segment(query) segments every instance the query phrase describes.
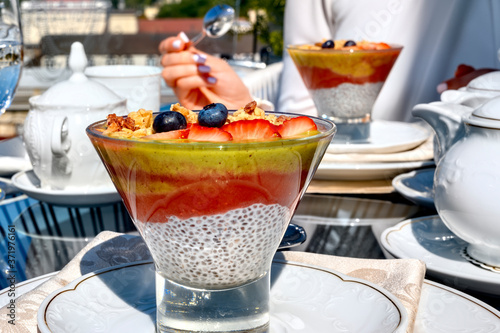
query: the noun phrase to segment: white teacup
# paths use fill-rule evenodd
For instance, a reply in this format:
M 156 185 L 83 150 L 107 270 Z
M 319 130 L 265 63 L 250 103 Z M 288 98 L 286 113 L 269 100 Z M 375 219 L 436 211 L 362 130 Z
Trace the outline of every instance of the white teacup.
M 476 108 L 493 98 L 500 95 L 500 71 L 496 72 L 491 72 L 480 76 L 469 82 L 469 83 L 466 87 L 455 90 L 446 90 L 441 95 L 441 101 L 449 103 L 459 104 L 474 108 Z
M 96 81 L 106 86 L 122 97 L 127 99 L 127 107 L 129 112 L 136 111 L 140 109 L 152 110 L 154 112 L 158 112 L 160 108 L 161 72 L 160 68 L 152 66 L 124 65 L 107 65 L 105 66 L 95 66 L 86 68 L 84 73 L 91 79 Z

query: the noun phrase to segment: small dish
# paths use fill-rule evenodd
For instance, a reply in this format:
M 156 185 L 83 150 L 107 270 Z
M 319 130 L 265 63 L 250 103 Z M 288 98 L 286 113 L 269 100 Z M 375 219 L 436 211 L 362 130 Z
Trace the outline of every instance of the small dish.
M 381 243 L 384 249 L 391 255 L 397 258 L 416 258 L 425 262 L 428 274 L 460 289 L 466 289 L 493 295 L 500 295 L 500 273 L 476 265 L 467 260 L 461 253 L 468 243 L 459 238 L 448 229 L 437 215 L 406 220 L 383 231 L 381 237 Z
M 76 188 L 61 190 L 44 189 L 40 188 L 40 182 L 32 170 L 17 172 L 12 178 L 12 185 L 13 185 L 30 197 L 34 199 L 56 205 L 77 207 L 80 206 L 91 206 L 102 205 L 117 202 L 121 200 L 120 196 L 114 187 L 91 187 L 82 189 Z
M 272 267 L 271 280 L 272 285 L 270 310 L 271 314 L 270 333 L 289 332 L 304 332 L 304 328 L 311 332 L 326 333 L 346 331 L 359 332 L 368 326 L 374 331 L 404 333 L 408 324 L 408 319 L 405 308 L 395 296 L 367 281 L 350 277 L 327 269 L 304 264 L 275 260 Z M 41 304 L 37 317 L 39 329 L 41 333 L 71 331 L 77 326 L 82 332 L 104 331 L 109 332 L 154 332 L 156 311 L 154 277 L 154 267 L 151 261 L 117 266 L 88 274 L 72 282 L 67 286 L 49 295 Z
M 393 153 L 400 152 L 412 149 L 423 143 L 429 138 L 431 134 L 430 130 L 420 125 L 413 123 L 408 123 L 392 121 L 386 121 L 376 120 L 369 123 L 369 139 L 358 141 L 346 142 L 339 136 L 335 136 L 332 141 L 327 150 L 328 153 L 342 154 L 347 153 L 375 154 L 380 153 Z
M 432 208 L 435 208 L 434 203 L 433 181 L 435 170 L 435 168 L 426 168 L 428 169 L 415 170 L 408 173 L 401 174 L 395 177 L 392 182 L 394 189 L 406 198 L 416 204 Z

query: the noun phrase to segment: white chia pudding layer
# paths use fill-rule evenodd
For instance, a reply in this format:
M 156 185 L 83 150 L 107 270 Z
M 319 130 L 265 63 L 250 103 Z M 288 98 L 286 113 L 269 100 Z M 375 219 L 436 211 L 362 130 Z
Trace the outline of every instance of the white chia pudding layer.
M 363 118 L 370 114 L 373 106 L 383 85 L 383 82 L 359 84 L 344 83 L 334 88 L 318 89 L 310 89 L 309 91 L 318 110 L 320 116 L 336 120 L 342 119 Z
M 248 207 L 237 209 L 218 215 L 195 217 L 183 220 L 171 216 L 166 223 L 142 223 L 143 236 L 151 252 L 158 269 L 163 276 L 171 280 L 194 288 L 215 289 L 224 289 L 242 285 L 255 280 L 269 269 L 271 261 L 280 242 L 291 215 L 290 208 L 276 204 L 272 205 L 254 204 Z

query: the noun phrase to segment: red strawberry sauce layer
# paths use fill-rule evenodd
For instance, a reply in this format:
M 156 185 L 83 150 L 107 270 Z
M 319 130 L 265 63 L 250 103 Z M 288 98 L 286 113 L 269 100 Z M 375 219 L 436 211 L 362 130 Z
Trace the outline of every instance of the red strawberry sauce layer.
M 303 79 L 305 84 L 308 89 L 313 89 L 332 88 L 344 83 L 359 84 L 385 82 L 385 81 L 392 67 L 392 64 L 386 64 L 376 68 L 372 75 L 356 77 L 351 75 L 342 75 L 337 73 L 333 70 L 325 68 L 303 66 L 297 67 Z
M 101 152 L 102 157 L 132 217 L 142 222 L 167 222 L 169 216 L 176 216 L 181 219 L 219 214 L 232 210 L 249 206 L 256 203 L 261 203 L 266 205 L 279 204 L 293 210 L 297 203 L 317 147 L 317 143 L 308 141 L 292 144 L 287 140 L 243 145 L 228 143 L 226 147 L 232 145 L 237 149 L 219 149 L 217 144 L 213 144 L 208 149 L 206 144 L 188 143 L 173 145 L 125 140 L 104 140 L 94 143 Z

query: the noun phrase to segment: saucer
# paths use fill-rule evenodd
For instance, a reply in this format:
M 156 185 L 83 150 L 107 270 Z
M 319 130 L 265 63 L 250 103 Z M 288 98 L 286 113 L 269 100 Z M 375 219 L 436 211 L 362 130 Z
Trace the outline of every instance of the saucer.
M 270 310 L 271 316 L 270 333 L 309 331 L 317 333 L 346 332 L 361 332 L 368 327 L 373 331 L 405 333 L 408 323 L 406 309 L 396 297 L 379 287 L 367 281 L 350 277 L 328 269 L 305 264 L 275 260 L 272 267 L 271 278 Z M 156 305 L 155 300 L 155 275 L 153 262 L 142 262 L 113 267 L 83 276 L 63 288 L 52 293 L 42 302 L 37 315 L 38 327 L 41 333 L 71 331 L 76 327 L 83 332 L 155 332 Z
M 83 189 L 74 188 L 70 188 L 62 190 L 44 189 L 40 188 L 40 182 L 32 170 L 27 171 L 21 171 L 12 176 L 12 184 L 31 198 L 44 202 L 57 205 L 74 207 L 79 206 L 87 206 L 102 205 L 117 202 L 121 200 L 120 196 L 114 187 L 95 187 Z
M 500 296 L 500 274 L 473 264 L 462 256 L 462 252 L 468 243 L 454 235 L 444 224 L 438 215 L 406 220 L 386 230 L 381 235 L 381 243 L 385 250 L 397 258 L 416 258 L 425 262 L 428 274 L 460 289 L 465 289 Z
M 368 124 L 369 138 L 365 139 L 355 140 L 347 142 L 340 136 L 335 135 L 327 150 L 328 153 L 334 153 L 338 154 L 349 153 L 369 153 L 373 154 L 382 153 L 394 153 L 412 149 L 420 145 L 430 137 L 431 131 L 425 127 L 416 123 L 410 123 L 390 121 L 375 120 Z
M 409 200 L 419 205 L 434 208 L 433 177 L 434 179 L 435 168 L 429 168 L 427 169 L 417 170 L 399 175 L 393 179 L 392 184 L 396 191 Z

